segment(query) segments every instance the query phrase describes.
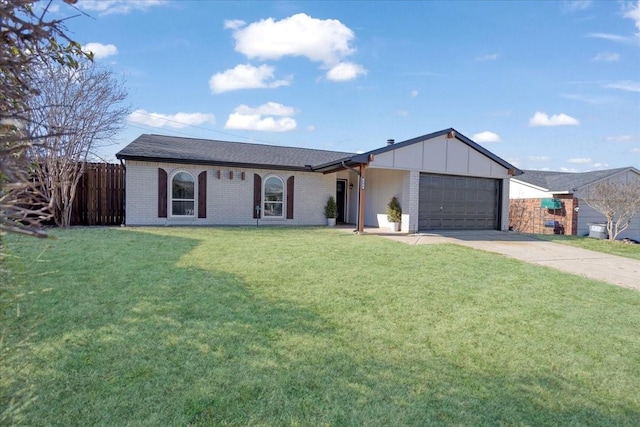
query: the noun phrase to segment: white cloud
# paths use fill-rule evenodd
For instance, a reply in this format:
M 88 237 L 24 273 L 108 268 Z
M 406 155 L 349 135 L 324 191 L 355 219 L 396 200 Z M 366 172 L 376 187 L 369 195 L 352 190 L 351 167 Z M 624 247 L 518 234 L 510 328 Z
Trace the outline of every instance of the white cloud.
M 623 17 L 633 20 L 638 31 L 636 35 L 640 37 L 640 1 L 637 1 L 634 7 L 633 3 L 627 4 L 627 9 Z
M 592 59 L 593 61 L 612 62 L 619 61 L 620 59 L 620 54 L 616 53 L 606 52 L 600 52 Z
M 630 135 L 618 135 L 616 136 L 610 136 L 606 137 L 606 140 L 610 142 L 629 142 L 632 140 L 632 136 Z
M 97 12 L 103 15 L 114 14 L 125 14 L 130 12 L 133 10 L 145 10 L 151 7 L 161 5 L 167 4 L 168 0 L 147 0 L 143 1 L 121 0 L 84 0 L 77 2 L 76 6 L 84 10 Z
M 640 45 L 640 1 L 634 2 L 622 2 L 623 16 L 624 18 L 631 19 L 634 23 L 636 30 L 634 36 L 624 36 L 608 33 L 591 33 L 587 35 L 589 37 L 600 38 L 620 43 Z
M 314 132 L 316 128 L 315 125 L 310 125 L 307 127 L 307 131 L 310 132 Z
M 610 167 L 610 165 L 606 163 L 594 163 L 593 166 L 595 168 L 606 168 Z
M 414 98 L 418 96 L 419 92 L 416 90 L 412 90 L 410 93 L 411 98 Z
M 476 60 L 479 61 L 494 61 L 498 59 L 499 57 L 500 56 L 496 53 L 492 53 L 494 54 L 487 54 L 476 57 Z
M 546 162 L 550 160 L 550 157 L 548 156 L 529 156 L 528 159 L 529 161 L 538 162 Z
M 618 82 L 613 82 L 605 85 L 604 87 L 607 88 L 619 89 L 622 90 L 636 92 L 640 92 L 640 82 L 634 81 L 620 81 Z
M 566 0 L 562 2 L 562 10 L 565 12 L 573 12 L 585 10 L 589 8 L 592 4 L 592 0 L 572 0 L 566 1 Z
M 589 97 L 584 95 L 578 94 L 561 94 L 562 98 L 569 99 L 573 100 L 590 104 L 598 104 L 604 102 L 604 99 L 602 98 Z
M 500 136 L 498 134 L 488 131 L 483 131 L 472 136 L 472 140 L 473 140 L 478 143 L 483 143 L 500 142 L 501 140 Z
M 292 130 L 297 127 L 297 122 L 291 116 L 295 114 L 295 109 L 275 102 L 270 102 L 255 108 L 243 104 L 237 107 L 229 116 L 225 125 L 225 129 L 248 130 L 252 130 L 272 132 L 283 132 Z
M 88 43 L 81 48 L 85 52 L 93 52 L 94 56 L 94 59 L 102 59 L 111 56 L 115 55 L 119 52 L 116 46 L 112 44 Z
M 574 168 L 571 168 L 561 167 L 559 168 L 561 172 L 578 172 L 578 170 Z
M 212 92 L 216 94 L 240 89 L 263 88 L 276 88 L 282 86 L 289 86 L 291 78 L 281 80 L 274 80 L 274 67 L 263 65 L 256 67 L 249 64 L 240 64 L 233 68 L 221 73 L 214 74 L 209 81 L 209 86 Z
M 236 50 L 249 58 L 268 59 L 279 59 L 285 56 L 303 56 L 315 62 L 321 62 L 328 65 L 332 65 L 355 52 L 348 44 L 355 38 L 353 31 L 337 20 L 330 19 L 322 20 L 313 18 L 303 13 L 300 13 L 276 22 L 271 17 L 251 24 L 234 32 L 234 37 L 236 41 Z
M 328 69 L 327 78 L 334 81 L 344 81 L 351 80 L 366 73 L 366 69 L 360 65 L 344 61 L 347 57 L 351 56 L 355 51 L 351 44 L 355 37 L 354 32 L 338 20 L 332 19 L 325 20 L 313 18 L 303 13 L 300 13 L 278 21 L 269 18 L 246 25 L 243 21 L 225 21 L 225 28 L 233 29 L 233 36 L 235 40 L 235 50 L 250 59 L 269 60 L 278 60 L 287 56 L 305 57 L 311 61 L 320 63 L 324 69 Z
M 131 113 L 128 117 L 128 122 L 136 123 L 159 128 L 166 127 L 178 129 L 193 125 L 199 125 L 207 123 L 215 124 L 215 117 L 213 114 L 201 113 L 185 113 L 181 112 L 171 115 L 156 113 L 150 113 L 143 109 L 139 109 Z
M 410 116 L 410 112 L 406 110 L 400 110 L 396 111 L 396 114 L 401 117 L 406 117 Z
M 295 110 L 293 107 L 285 106 L 281 104 L 274 102 L 269 102 L 256 108 L 250 107 L 244 104 L 239 106 L 235 109 L 235 112 L 245 115 L 256 114 L 262 115 L 285 116 L 291 116 L 295 114 Z
M 587 164 L 592 162 L 592 159 L 590 158 L 572 158 L 567 160 L 569 163 L 576 164 Z
M 360 65 L 349 62 L 343 62 L 336 65 L 329 70 L 326 75 L 328 80 L 335 81 L 345 81 L 352 80 L 356 78 L 360 75 L 366 75 L 367 71 Z
M 633 41 L 630 37 L 622 36 L 614 34 L 608 33 L 591 33 L 586 36 L 594 38 L 599 38 L 620 43 L 629 43 Z
M 235 30 L 240 28 L 246 25 L 246 22 L 242 20 L 225 20 L 224 23 L 224 28 L 227 29 L 231 29 Z
M 631 149 L 631 152 L 634 153 L 640 153 L 640 147 L 635 147 Z
M 576 119 L 563 113 L 555 115 L 552 115 L 550 118 L 545 112 L 536 112 L 533 117 L 529 121 L 529 127 L 548 126 L 577 125 L 579 125 L 579 121 Z

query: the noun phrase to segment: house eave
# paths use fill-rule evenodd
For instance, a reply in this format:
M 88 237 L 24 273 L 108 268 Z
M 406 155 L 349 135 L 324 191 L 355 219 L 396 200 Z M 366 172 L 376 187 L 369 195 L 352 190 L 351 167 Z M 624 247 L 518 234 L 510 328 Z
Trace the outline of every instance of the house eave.
M 229 162 L 210 160 L 194 159 L 184 158 L 182 159 L 170 158 L 126 155 L 116 154 L 116 158 L 122 160 L 127 160 L 149 162 L 169 163 L 176 164 L 190 164 L 208 166 L 216 166 L 234 168 L 263 169 L 289 171 L 299 171 L 314 172 L 311 166 L 274 165 L 272 164 L 248 163 L 240 162 Z
M 368 153 L 364 153 L 341 159 L 312 167 L 313 171 L 320 172 L 324 174 L 332 173 L 351 168 L 364 164 L 369 164 L 373 159 L 373 155 Z

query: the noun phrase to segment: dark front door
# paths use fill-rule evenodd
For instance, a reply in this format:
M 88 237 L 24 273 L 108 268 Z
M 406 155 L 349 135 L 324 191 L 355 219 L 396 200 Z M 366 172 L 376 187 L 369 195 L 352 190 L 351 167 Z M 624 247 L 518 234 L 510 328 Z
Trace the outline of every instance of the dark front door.
M 345 209 L 346 205 L 346 194 L 347 196 L 346 187 L 347 181 L 341 179 L 336 181 L 336 199 L 338 210 L 337 223 L 346 223 L 346 213 Z

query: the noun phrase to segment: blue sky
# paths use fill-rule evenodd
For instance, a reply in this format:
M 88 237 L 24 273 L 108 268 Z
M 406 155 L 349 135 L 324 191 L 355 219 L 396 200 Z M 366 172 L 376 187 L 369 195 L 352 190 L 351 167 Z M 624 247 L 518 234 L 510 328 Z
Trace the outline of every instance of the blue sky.
M 281 1 L 243 1 L 79 0 L 76 7 L 87 14 L 66 21 L 72 36 L 126 81 L 133 112 L 113 144 L 100 150 L 101 157 L 114 161 L 116 152 L 144 132 L 243 142 L 252 142 L 352 152 L 366 151 L 381 147 L 389 137 L 400 141 L 452 127 L 522 169 L 581 171 L 629 166 L 640 168 L 640 1 Z M 54 10 L 55 16 L 70 16 L 78 12 L 61 2 Z

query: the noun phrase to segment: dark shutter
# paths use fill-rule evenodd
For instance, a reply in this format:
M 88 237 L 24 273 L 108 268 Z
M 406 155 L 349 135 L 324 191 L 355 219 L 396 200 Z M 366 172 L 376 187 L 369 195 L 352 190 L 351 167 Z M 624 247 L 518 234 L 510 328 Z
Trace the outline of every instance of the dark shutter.
M 158 217 L 163 218 L 167 218 L 167 189 L 168 185 L 167 180 L 168 180 L 167 173 L 164 169 L 158 167 Z
M 294 176 L 292 176 L 287 179 L 287 194 L 286 217 L 288 219 L 293 219 L 294 211 Z
M 207 187 L 206 189 L 207 183 L 207 172 L 203 170 L 198 176 L 198 218 L 206 218 L 206 197 Z
M 253 209 L 253 218 L 261 218 L 261 210 L 259 211 L 256 210 L 256 206 L 259 206 L 262 210 L 261 201 L 261 182 L 262 180 L 260 175 L 254 173 L 254 197 L 252 209 Z

